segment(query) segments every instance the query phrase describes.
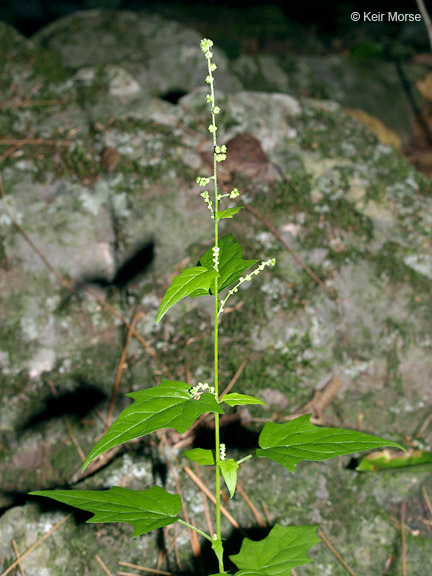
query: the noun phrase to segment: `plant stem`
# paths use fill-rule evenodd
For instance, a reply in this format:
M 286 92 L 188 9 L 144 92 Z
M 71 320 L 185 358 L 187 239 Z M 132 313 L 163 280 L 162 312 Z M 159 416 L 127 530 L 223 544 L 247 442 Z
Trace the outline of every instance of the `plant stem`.
M 189 528 L 193 530 L 211 542 L 212 542 L 212 538 L 207 534 L 194 526 L 188 523 L 181 519 L 178 519 L 178 522 Z
M 214 109 L 215 105 L 214 86 L 212 71 L 210 65 L 210 60 L 208 60 L 210 81 L 212 111 L 213 141 L 213 170 L 214 192 L 214 247 L 218 249 L 218 199 L 216 147 L 217 145 L 216 132 L 217 131 Z M 220 433 L 219 414 L 215 413 L 215 452 L 216 456 L 215 479 L 216 515 L 216 534 L 217 540 L 221 541 L 221 503 L 220 499 L 221 485 L 221 472 L 218 463 L 220 460 Z M 218 277 L 215 278 L 214 299 L 214 381 L 215 397 L 218 398 L 218 324 L 219 301 L 218 290 L 219 292 Z M 223 559 L 218 559 L 220 573 L 224 573 Z
M 241 459 L 237 461 L 237 465 L 238 463 L 239 465 L 244 462 L 253 457 L 253 456 L 254 455 L 250 454 Z

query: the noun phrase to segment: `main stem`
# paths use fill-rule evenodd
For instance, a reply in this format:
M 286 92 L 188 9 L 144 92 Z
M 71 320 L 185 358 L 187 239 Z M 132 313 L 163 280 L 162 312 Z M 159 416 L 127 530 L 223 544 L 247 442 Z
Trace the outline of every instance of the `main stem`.
M 221 503 L 220 499 L 221 485 L 221 472 L 218 464 L 220 460 L 220 433 L 219 414 L 215 413 L 215 449 L 216 459 L 215 482 L 216 512 L 216 537 L 221 542 Z M 218 198 L 217 175 L 216 144 L 217 146 L 215 114 L 212 109 L 212 123 L 214 128 L 213 135 L 213 167 L 214 189 L 214 246 L 218 248 Z M 219 309 L 218 282 L 218 276 L 215 280 L 214 301 L 214 381 L 215 397 L 219 398 L 218 385 L 218 313 Z M 209 68 L 212 108 L 215 107 L 214 88 L 212 73 L 209 65 Z M 224 572 L 223 558 L 218 560 L 220 573 Z

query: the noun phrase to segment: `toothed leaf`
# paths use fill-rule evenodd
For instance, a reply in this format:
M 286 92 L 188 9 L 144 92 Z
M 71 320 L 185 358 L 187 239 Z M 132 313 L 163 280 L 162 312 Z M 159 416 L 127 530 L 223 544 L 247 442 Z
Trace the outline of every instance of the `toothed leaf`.
M 190 460 L 196 462 L 201 465 L 215 465 L 215 460 L 214 451 L 200 448 L 195 448 L 197 449 L 192 449 L 184 452 L 184 455 Z
M 218 220 L 226 218 L 231 218 L 241 210 L 244 208 L 241 206 L 239 207 L 235 207 L 226 209 L 218 212 Z
M 216 271 L 211 269 L 212 263 L 210 263 L 209 269 L 201 266 L 189 268 L 182 271 L 172 282 L 170 286 L 167 290 L 161 302 L 156 320 L 157 324 L 171 307 L 180 300 L 188 296 L 195 296 L 203 294 L 208 294 L 209 289 L 212 282 L 218 274 Z
M 255 397 L 247 395 L 236 393 L 232 393 L 230 394 L 226 394 L 221 398 L 221 402 L 225 402 L 227 404 L 232 407 L 239 405 L 262 405 L 266 406 L 265 402 Z
M 317 544 L 320 540 L 316 533 L 317 526 L 306 526 L 284 527 L 276 524 L 265 539 L 254 541 L 244 538 L 239 554 L 230 556 L 231 561 L 241 570 L 234 576 L 250 576 L 258 574 L 268 576 L 285 576 L 294 568 L 312 562 L 306 554 L 310 547 Z
M 404 449 L 401 446 L 391 441 L 357 431 L 314 426 L 309 422 L 311 414 L 307 414 L 284 424 L 266 423 L 261 433 L 258 441 L 261 448 L 256 451 L 257 456 L 272 459 L 293 472 L 298 463 L 305 460 L 318 461 L 330 459 L 338 456 L 351 454 L 365 450 L 374 449 L 387 446 Z
M 104 452 L 123 443 L 143 436 L 158 429 L 171 428 L 182 434 L 193 424 L 198 417 L 207 412 L 224 413 L 220 405 L 216 400 L 213 394 L 207 393 L 202 394 L 198 399 L 194 399 L 189 391 L 191 386 L 183 382 L 163 380 L 159 385 L 152 388 L 128 394 L 135 401 L 121 413 L 109 429 L 92 450 L 83 465 L 83 471 L 93 459 Z
M 141 491 L 117 487 L 104 491 L 82 490 L 51 490 L 30 492 L 31 495 L 47 497 L 85 511 L 91 512 L 95 515 L 86 522 L 88 523 L 100 523 L 117 522 L 131 524 L 134 529 L 133 538 L 140 535 L 176 522 L 179 519 L 175 516 L 180 512 L 182 504 L 180 496 L 171 494 L 157 486 L 155 486 L 147 490 Z
M 244 272 L 258 262 L 258 260 L 244 260 L 242 257 L 242 247 L 230 233 L 219 240 L 219 273 L 218 288 L 219 292 L 225 288 L 237 282 Z M 200 265 L 207 269 L 212 267 L 213 263 L 213 253 L 211 247 L 200 259 Z M 215 284 L 214 279 L 211 284 L 211 293 L 214 294 Z

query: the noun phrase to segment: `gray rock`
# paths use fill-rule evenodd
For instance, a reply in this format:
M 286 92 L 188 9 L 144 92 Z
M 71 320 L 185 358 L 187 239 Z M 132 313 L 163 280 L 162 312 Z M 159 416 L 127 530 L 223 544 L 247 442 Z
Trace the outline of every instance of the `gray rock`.
M 153 14 L 123 11 L 93 10 L 76 13 L 54 22 L 37 33 L 33 38 L 35 42 L 60 54 L 65 65 L 74 68 L 80 68 L 88 66 L 125 65 L 136 81 L 149 93 L 163 94 L 173 90 L 188 92 L 194 88 L 202 85 L 202 79 L 206 72 L 206 62 L 202 55 L 199 44 L 201 37 L 198 32 Z M 237 90 L 241 86 L 239 82 L 227 69 L 227 59 L 220 50 L 218 56 L 219 80 L 219 88 L 225 90 Z M 79 41 L 77 41 L 77 30 L 79 30 Z
M 413 111 L 408 97 L 402 85 L 396 65 L 390 62 L 372 59 L 364 60 L 348 55 L 327 55 L 323 56 L 294 54 L 276 56 L 270 55 L 242 55 L 232 64 L 232 69 L 242 83 L 245 89 L 288 92 L 294 95 L 334 100 L 346 107 L 361 109 L 378 118 L 400 135 L 404 142 L 408 143 L 412 128 L 410 122 Z M 426 74 L 426 70 L 419 66 L 408 64 L 403 69 L 409 82 L 414 85 L 415 81 Z

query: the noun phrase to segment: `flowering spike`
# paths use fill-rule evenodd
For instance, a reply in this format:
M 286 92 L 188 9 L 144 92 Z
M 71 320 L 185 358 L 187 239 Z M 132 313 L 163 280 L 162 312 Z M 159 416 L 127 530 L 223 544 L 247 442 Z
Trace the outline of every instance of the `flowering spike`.
M 225 298 L 222 302 L 219 309 L 218 316 L 222 313 L 225 305 L 227 301 L 230 296 L 238 291 L 239 286 L 245 282 L 251 281 L 253 276 L 257 276 L 261 272 L 268 266 L 274 266 L 276 262 L 275 258 L 272 258 L 266 261 L 262 261 L 260 265 L 251 272 L 245 276 L 241 276 L 237 284 L 230 290 Z
M 220 460 L 225 460 L 226 458 L 226 445 L 223 443 L 221 443 L 220 446 Z

